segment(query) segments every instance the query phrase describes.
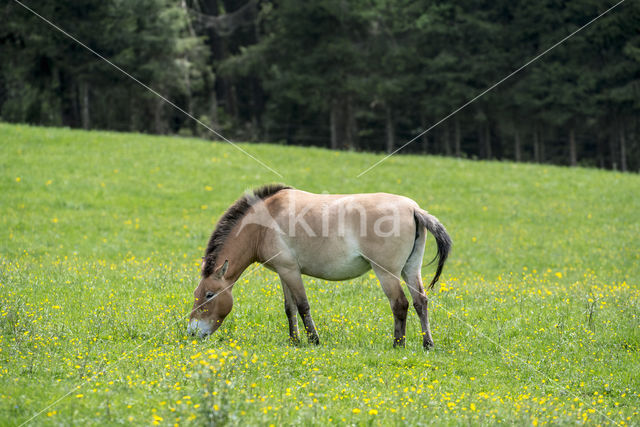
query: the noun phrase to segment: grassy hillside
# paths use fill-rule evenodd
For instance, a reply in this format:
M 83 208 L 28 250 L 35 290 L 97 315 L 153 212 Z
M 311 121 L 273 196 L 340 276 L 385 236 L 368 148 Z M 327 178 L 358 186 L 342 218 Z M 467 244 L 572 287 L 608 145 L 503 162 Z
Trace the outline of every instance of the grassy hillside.
M 232 424 L 257 423 L 454 424 L 502 421 L 524 423 L 640 423 L 640 196 L 640 177 L 596 170 L 396 155 L 361 177 L 356 176 L 381 156 L 269 145 L 241 145 L 283 175 L 278 177 L 230 145 L 189 139 L 0 125 L 0 424 L 19 424 L 42 411 L 33 423 L 120 423 L 201 424 L 210 420 Z M 385 191 L 410 196 L 446 224 L 455 247 L 439 287 L 430 293 L 434 351 L 422 352 L 417 315 L 409 313 L 406 350 L 392 350 L 392 318 L 388 303 L 372 273 L 342 284 L 306 278 L 307 290 L 322 345 L 290 347 L 279 282 L 276 275 L 262 268 L 242 276 L 234 290 L 235 304 L 231 316 L 211 339 L 201 342 L 186 336 L 186 321 L 199 273 L 197 264 L 218 217 L 245 189 L 278 180 L 307 191 L 341 193 Z M 434 254 L 433 240 L 428 240 L 426 259 Z M 433 275 L 432 267 L 424 269 L 425 278 Z

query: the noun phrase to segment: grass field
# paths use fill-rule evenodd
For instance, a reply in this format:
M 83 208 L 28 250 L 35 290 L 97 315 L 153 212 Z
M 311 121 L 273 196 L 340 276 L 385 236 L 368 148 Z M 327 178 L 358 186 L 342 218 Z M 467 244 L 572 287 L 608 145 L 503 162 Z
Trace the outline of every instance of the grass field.
M 242 145 L 283 175 L 281 179 L 228 144 L 175 138 L 101 132 L 87 132 L 0 124 L 0 425 L 37 424 L 276 424 L 437 425 L 511 423 L 522 424 L 640 424 L 640 176 L 594 170 L 397 155 L 357 179 L 357 175 L 381 156 L 271 145 Z M 384 191 L 409 196 L 443 221 L 455 244 L 440 285 L 429 293 L 435 350 L 423 352 L 417 315 L 409 313 L 406 349 L 392 349 L 392 314 L 373 273 L 342 283 L 306 278 L 307 291 L 322 345 L 289 346 L 280 285 L 276 275 L 261 267 L 241 277 L 234 289 L 235 305 L 229 318 L 212 338 L 199 342 L 186 335 L 186 321 L 199 275 L 198 262 L 218 216 L 245 190 L 275 180 L 309 191 L 342 193 Z M 433 257 L 435 244 L 429 239 L 425 259 Z M 425 279 L 433 275 L 433 266 L 423 269 Z

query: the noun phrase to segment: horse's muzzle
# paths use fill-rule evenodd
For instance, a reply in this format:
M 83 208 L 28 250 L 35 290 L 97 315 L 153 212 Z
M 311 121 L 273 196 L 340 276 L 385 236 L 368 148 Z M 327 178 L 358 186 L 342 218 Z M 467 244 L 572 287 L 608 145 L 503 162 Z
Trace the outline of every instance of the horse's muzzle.
M 198 336 L 199 338 L 203 338 L 209 335 L 213 332 L 213 329 L 209 323 L 210 322 L 194 319 L 192 319 L 189 323 L 187 327 L 187 333 L 193 336 Z

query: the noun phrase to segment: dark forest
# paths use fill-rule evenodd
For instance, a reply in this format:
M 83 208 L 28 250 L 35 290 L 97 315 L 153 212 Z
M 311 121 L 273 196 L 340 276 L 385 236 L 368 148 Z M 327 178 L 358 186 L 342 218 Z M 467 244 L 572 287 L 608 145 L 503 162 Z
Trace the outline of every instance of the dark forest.
M 596 167 L 628 171 L 640 170 L 640 2 L 625 1 L 506 80 L 501 80 L 612 7 L 616 2 L 588 0 L 554 1 L 396 1 L 136 0 L 78 0 L 70 2 L 32 1 L 24 4 L 187 112 L 183 113 L 18 4 L 8 0 L 0 8 L 0 121 L 56 126 L 220 138 L 188 116 L 192 116 L 231 140 L 319 146 L 341 150 L 392 152 L 429 129 L 400 152 Z M 443 121 L 441 120 L 500 81 L 497 86 Z

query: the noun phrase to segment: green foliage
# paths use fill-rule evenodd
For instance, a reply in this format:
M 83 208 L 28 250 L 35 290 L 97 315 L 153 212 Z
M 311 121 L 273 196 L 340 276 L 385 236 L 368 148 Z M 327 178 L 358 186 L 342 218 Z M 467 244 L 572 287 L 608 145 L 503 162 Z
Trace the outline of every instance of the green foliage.
M 124 130 L 157 131 L 169 130 L 166 121 L 176 114 L 166 106 L 160 105 L 161 111 L 157 113 L 158 98 L 84 48 L 17 4 L 11 3 L 3 12 L 9 25 L 3 27 L 0 36 L 2 41 L 0 74 L 8 95 L 5 102 L 0 102 L 0 116 L 5 120 L 64 125 L 78 127 L 82 126 L 82 111 L 84 101 L 81 91 L 82 85 L 87 85 L 89 91 L 87 108 L 90 115 L 90 127 Z M 210 72 L 205 65 L 207 54 L 201 39 L 188 32 L 188 20 L 184 10 L 168 0 L 88 1 L 59 4 L 43 2 L 31 2 L 30 7 L 133 76 L 169 98 L 178 99 L 190 98 L 203 89 L 203 81 Z M 155 122 L 147 118 L 155 113 L 159 114 Z M 55 101 L 41 105 L 42 99 Z
M 436 349 L 423 352 L 417 315 L 409 312 L 406 349 L 392 350 L 392 317 L 388 303 L 373 274 L 338 284 L 305 277 L 311 307 L 322 345 L 290 347 L 279 279 L 267 269 L 248 270 L 234 287 L 235 306 L 229 318 L 210 340 L 199 342 L 186 335 L 186 322 L 198 278 L 200 257 L 217 218 L 245 190 L 274 180 L 276 176 L 230 145 L 200 140 L 0 124 L 0 424 L 17 425 L 44 409 L 33 422 L 39 425 L 169 424 L 298 425 L 354 424 L 373 425 L 543 424 L 639 424 L 640 252 L 637 191 L 640 176 L 612 172 L 499 162 L 475 162 L 431 156 L 395 156 L 358 179 L 357 174 L 381 156 L 259 144 L 240 146 L 278 170 L 286 183 L 309 191 L 342 193 L 384 191 L 410 196 L 445 223 L 455 244 L 438 288 L 428 294 Z M 434 253 L 433 239 L 428 241 L 425 261 Z M 432 276 L 433 265 L 422 270 L 425 278 Z
M 107 0 L 85 0 L 61 5 L 37 1 L 30 6 L 198 119 L 232 139 L 282 142 L 354 150 L 391 151 L 456 110 L 615 4 L 593 0 L 493 1 L 392 0 L 357 1 L 233 0 Z M 402 151 L 475 157 L 586 165 L 636 171 L 640 169 L 640 129 L 639 112 L 640 39 L 636 32 L 640 5 L 628 0 L 491 90 Z M 7 24 L 0 29 L 0 117 L 6 121 L 215 137 L 209 132 L 18 5 L 10 1 L 0 13 Z
M 354 111 L 360 139 L 349 146 L 377 150 L 383 148 L 385 115 L 391 114 L 391 133 L 409 139 L 476 96 L 605 10 L 599 2 L 452 2 L 430 1 L 411 2 L 382 0 L 369 3 L 352 3 L 346 12 L 341 2 L 273 2 L 278 6 L 265 8 L 262 40 L 255 45 L 241 50 L 223 63 L 228 71 L 240 64 L 235 70 L 261 79 L 269 98 L 265 121 L 297 130 L 286 138 L 295 144 L 305 128 L 315 131 L 312 115 L 322 114 L 327 118 L 336 101 L 349 104 L 347 111 Z M 574 36 L 458 114 L 461 129 L 462 151 L 482 156 L 511 157 L 513 153 L 510 142 L 517 131 L 524 139 L 524 159 L 565 163 L 568 131 L 578 131 L 579 156 L 606 163 L 602 140 L 619 137 L 621 128 L 626 128 L 628 143 L 634 147 L 638 144 L 636 93 L 636 83 L 640 62 L 633 59 L 633 26 L 639 10 L 637 4 L 625 4 Z M 428 147 L 431 152 L 448 153 L 449 123 L 444 123 L 429 134 L 444 142 Z M 534 133 L 549 146 L 547 151 L 534 156 L 532 144 Z M 610 168 L 620 162 L 617 151 L 612 148 L 605 155 Z M 485 127 L 490 142 L 479 141 L 476 131 Z M 407 147 L 407 151 L 424 151 L 419 141 Z M 635 156 L 628 156 L 634 170 L 639 166 Z M 353 123 L 346 119 L 340 126 L 353 127 Z M 325 141 L 329 142 L 328 127 L 324 127 Z

